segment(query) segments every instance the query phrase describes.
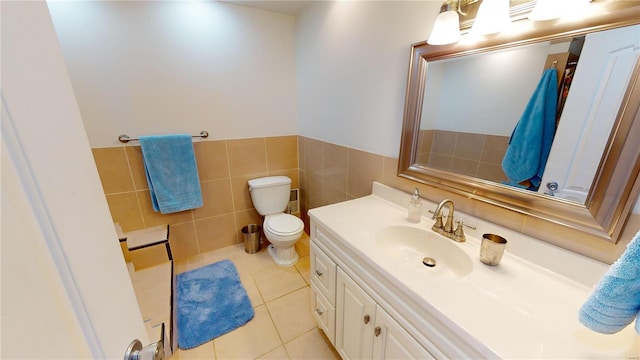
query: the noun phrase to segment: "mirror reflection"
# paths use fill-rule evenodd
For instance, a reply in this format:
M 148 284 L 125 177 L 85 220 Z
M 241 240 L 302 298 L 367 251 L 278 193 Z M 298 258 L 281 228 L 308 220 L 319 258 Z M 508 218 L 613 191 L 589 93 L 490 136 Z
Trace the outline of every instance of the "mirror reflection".
M 417 162 L 432 167 L 501 183 L 510 181 L 502 168 L 502 163 L 511 135 L 527 104 L 532 97 L 545 69 L 558 68 L 558 87 L 568 89 L 560 93 L 567 94 L 582 47 L 584 36 L 552 44 L 548 41 L 484 54 L 430 62 L 428 66 L 419 138 L 420 144 Z M 560 99 L 557 111 L 559 116 L 566 95 Z
M 511 32 L 483 38 L 466 37 L 456 44 L 444 46 L 431 46 L 424 42 L 413 45 L 411 58 L 397 176 L 417 181 L 488 204 L 526 215 L 550 224 L 559 225 L 570 231 L 603 239 L 614 243 L 618 241 L 626 219 L 639 192 L 638 167 L 640 124 L 637 118 L 640 99 L 639 77 L 640 69 L 640 44 L 638 18 L 632 15 L 640 8 L 633 2 L 596 2 L 590 5 L 589 14 L 576 22 L 555 21 L 552 25 L 520 21 L 513 22 Z M 537 191 L 525 189 L 521 179 L 510 179 L 502 166 L 507 152 L 504 144 L 509 142 L 544 77 L 547 55 L 572 51 L 572 45 L 557 52 L 553 47 L 562 43 L 578 41 L 583 35 L 584 40 L 566 98 L 562 97 L 563 87 L 558 86 L 557 126 Z M 530 51 L 537 46 L 547 46 L 542 59 L 537 62 L 531 80 L 527 83 L 519 77 L 523 70 L 506 69 L 506 64 L 519 66 L 533 57 L 509 57 L 509 51 L 522 52 Z M 451 73 L 438 79 L 438 65 L 444 59 L 453 63 L 494 53 L 498 55 L 496 59 L 480 62 L 476 69 L 443 69 Z M 430 153 L 444 150 L 450 161 L 444 165 L 435 163 L 438 157 Z M 476 162 L 468 167 L 453 168 L 455 157 Z M 505 126 L 498 128 L 493 120 L 510 112 Z M 498 69 L 491 74 L 480 65 L 495 64 Z M 491 89 L 499 88 L 504 81 L 505 93 L 489 93 Z M 482 143 L 482 148 L 455 148 L 475 143 Z M 448 132 L 451 137 L 443 140 L 436 136 L 437 132 Z M 522 90 L 526 94 L 519 101 L 513 94 Z M 462 78 L 457 88 L 450 85 L 456 78 Z M 493 165 L 493 169 L 480 168 L 481 162 Z M 475 83 L 482 78 L 489 82 L 482 86 Z M 483 140 L 473 140 L 474 133 L 483 136 Z M 518 83 L 506 83 L 511 78 L 516 78 Z M 486 116 L 492 108 L 499 111 Z M 455 115 L 447 117 L 447 111 L 453 111 Z M 493 104 L 487 98 L 498 99 Z M 567 57 L 567 64 L 574 61 Z
M 633 70 L 638 52 L 638 25 L 580 36 L 519 46 L 478 54 L 427 62 L 427 68 L 415 162 L 422 166 L 455 173 L 562 198 L 584 204 Z M 591 106 L 591 111 L 583 111 Z

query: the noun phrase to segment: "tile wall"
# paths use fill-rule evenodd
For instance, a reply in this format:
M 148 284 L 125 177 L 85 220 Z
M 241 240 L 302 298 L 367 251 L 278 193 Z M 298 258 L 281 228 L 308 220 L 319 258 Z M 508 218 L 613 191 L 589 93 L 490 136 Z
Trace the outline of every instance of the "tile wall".
M 360 197 L 371 194 L 373 180 L 393 186 L 397 178 L 397 171 L 398 161 L 395 159 L 301 136 L 298 142 L 300 172 L 299 176 L 301 193 L 301 214 L 305 224 L 307 232 L 309 231 L 309 221 L 307 211 L 314 208 Z
M 309 221 L 306 211 L 313 208 L 370 194 L 372 181 L 377 181 L 407 193 L 407 203 L 414 188 L 418 187 L 424 199 L 437 203 L 446 198 L 455 201 L 456 209 L 472 216 L 487 220 L 496 224 L 598 260 L 610 263 L 619 257 L 621 253 L 640 227 L 640 214 L 632 214 L 629 219 L 618 244 L 614 245 L 594 236 L 512 211 L 475 200 L 469 197 L 460 195 L 406 179 L 397 176 L 398 159 L 382 156 L 299 136 L 300 187 L 302 192 L 301 213 L 308 231 Z
M 499 183 L 508 180 L 502 169 L 502 161 L 508 145 L 509 137 L 471 133 L 437 130 L 421 130 L 419 136 L 419 142 L 418 163 L 427 164 L 432 167 L 461 174 L 480 178 Z
M 242 227 L 251 223 L 261 224 L 262 218 L 253 207 L 247 185 L 248 179 L 273 175 L 286 175 L 292 179 L 292 188 L 298 188 L 298 136 L 293 136 L 274 137 L 216 141 L 194 141 L 194 150 L 198 167 L 204 203 L 202 208 L 164 215 L 153 211 L 144 171 L 140 146 L 132 145 L 92 149 L 94 157 L 113 221 L 120 224 L 124 232 L 170 223 L 172 249 L 175 260 L 183 260 L 198 254 L 243 242 Z M 154 247 L 131 254 L 125 251 L 125 259 L 138 256 L 136 267 L 145 267 L 153 264 L 153 258 L 164 254 L 162 247 Z
M 300 136 L 287 136 L 241 140 L 205 141 L 194 143 L 206 205 L 201 209 L 168 215 L 160 215 L 152 211 L 143 170 L 139 146 L 129 146 L 93 149 L 94 155 L 114 222 L 119 222 L 126 231 L 167 223 L 172 224 L 172 247 L 177 260 L 183 260 L 195 255 L 244 241 L 240 229 L 248 223 L 261 223 L 261 218 L 252 205 L 247 185 L 249 178 L 270 175 L 286 175 L 293 179 L 292 187 L 300 187 L 300 214 L 305 222 L 305 230 L 309 233 L 308 209 L 365 196 L 371 193 L 373 180 L 407 192 L 407 202 L 414 187 L 418 187 L 423 197 L 435 203 L 450 197 L 460 211 L 602 261 L 613 262 L 637 231 L 640 215 L 632 215 L 618 245 L 607 243 L 595 237 L 446 191 L 397 176 L 398 159 L 383 156 Z M 164 256 L 162 247 L 157 248 L 158 256 Z

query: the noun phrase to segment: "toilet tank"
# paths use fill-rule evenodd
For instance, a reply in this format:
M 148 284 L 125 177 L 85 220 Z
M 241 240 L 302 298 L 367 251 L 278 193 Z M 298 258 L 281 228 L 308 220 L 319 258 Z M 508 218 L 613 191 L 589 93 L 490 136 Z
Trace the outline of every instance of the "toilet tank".
M 291 179 L 285 176 L 272 176 L 270 177 L 266 177 L 254 179 L 248 181 L 249 189 L 253 204 L 257 211 L 262 215 L 267 215 L 281 213 L 285 211 L 289 202 L 291 185 Z

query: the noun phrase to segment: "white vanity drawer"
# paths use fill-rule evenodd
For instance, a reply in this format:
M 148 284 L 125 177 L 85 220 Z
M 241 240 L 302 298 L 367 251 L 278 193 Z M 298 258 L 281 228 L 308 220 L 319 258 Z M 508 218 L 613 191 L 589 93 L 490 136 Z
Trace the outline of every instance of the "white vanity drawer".
M 324 295 L 315 289 L 313 289 L 311 303 L 312 301 L 312 313 L 318 325 L 323 331 L 332 344 L 335 345 L 335 307 L 328 301 Z
M 333 305 L 335 305 L 335 292 L 336 270 L 336 265 L 318 246 L 311 242 L 310 263 L 310 268 L 311 282 L 329 301 Z

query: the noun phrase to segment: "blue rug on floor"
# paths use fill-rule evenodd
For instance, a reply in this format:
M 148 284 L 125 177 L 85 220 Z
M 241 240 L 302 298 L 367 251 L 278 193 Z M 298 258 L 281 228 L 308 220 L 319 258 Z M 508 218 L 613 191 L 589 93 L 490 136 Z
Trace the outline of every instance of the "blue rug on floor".
M 233 330 L 245 324 L 254 317 L 254 310 L 246 292 L 240 281 L 238 273 L 233 263 L 227 259 L 216 263 L 183 273 L 177 275 L 177 324 L 178 346 L 182 349 L 188 349 L 196 347 Z

